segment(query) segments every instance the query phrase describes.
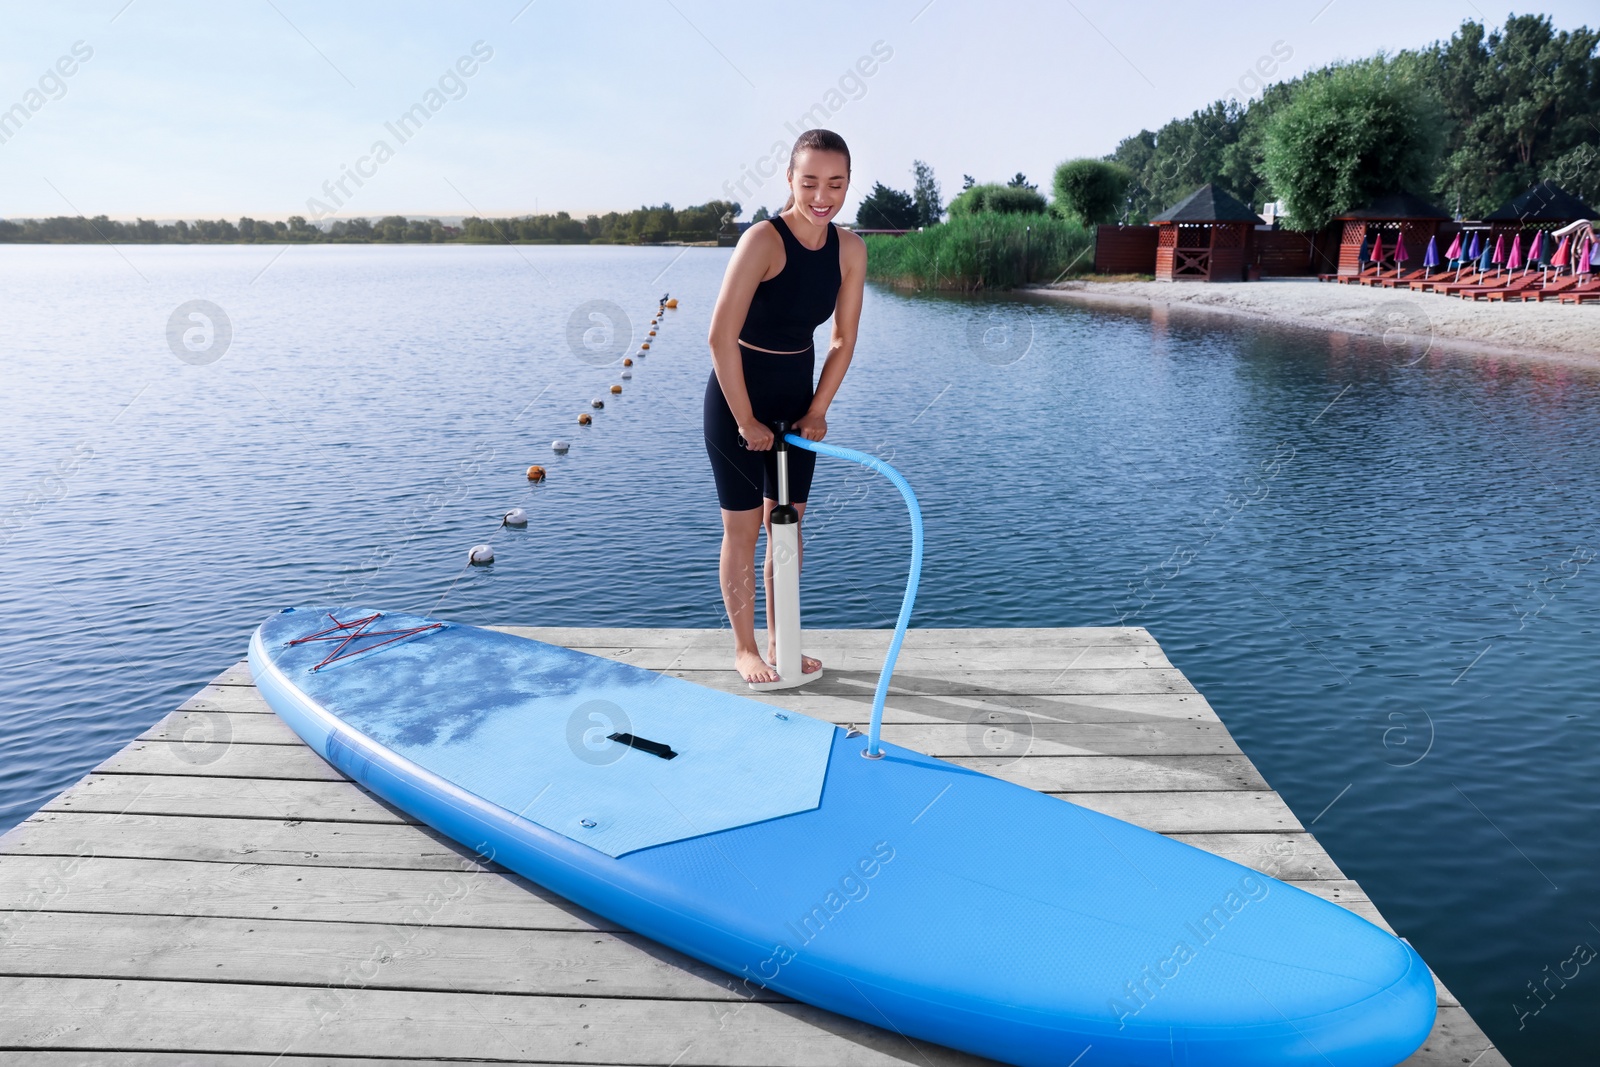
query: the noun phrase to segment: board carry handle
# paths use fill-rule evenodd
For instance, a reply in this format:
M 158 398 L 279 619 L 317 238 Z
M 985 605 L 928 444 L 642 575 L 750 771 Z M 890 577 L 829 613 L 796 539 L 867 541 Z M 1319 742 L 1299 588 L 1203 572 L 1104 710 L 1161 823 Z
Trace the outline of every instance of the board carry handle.
M 871 759 L 881 759 L 880 738 L 882 718 L 892 672 L 910 620 L 920 576 L 923 551 L 923 523 L 917 499 L 909 484 L 897 470 L 876 457 L 856 450 L 810 441 L 794 434 L 780 431 L 777 439 L 779 449 L 788 444 L 820 454 L 856 462 L 885 476 L 900 492 L 908 507 L 912 533 L 911 559 L 907 583 L 895 629 L 875 693 L 867 746 L 861 755 Z M 783 450 L 778 457 L 780 492 L 787 501 L 786 456 Z

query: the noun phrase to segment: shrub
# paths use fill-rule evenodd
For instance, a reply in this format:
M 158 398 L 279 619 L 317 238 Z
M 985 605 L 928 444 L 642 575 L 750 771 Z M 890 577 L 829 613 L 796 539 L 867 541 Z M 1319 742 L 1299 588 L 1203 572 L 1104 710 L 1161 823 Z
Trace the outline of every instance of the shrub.
M 1133 174 L 1129 169 L 1119 164 L 1102 160 L 1084 158 L 1064 162 L 1056 168 L 1053 184 L 1055 213 L 1065 218 L 1074 218 L 1086 226 L 1114 221 L 1121 216 Z
M 1036 281 L 1049 281 L 1070 270 L 1087 271 L 1092 267 L 1093 234 L 1077 222 L 1054 217 L 1041 211 L 1031 214 L 1005 214 L 991 211 L 955 215 L 942 225 L 901 236 L 867 235 L 869 278 L 922 288 L 965 290 L 1007 288 Z

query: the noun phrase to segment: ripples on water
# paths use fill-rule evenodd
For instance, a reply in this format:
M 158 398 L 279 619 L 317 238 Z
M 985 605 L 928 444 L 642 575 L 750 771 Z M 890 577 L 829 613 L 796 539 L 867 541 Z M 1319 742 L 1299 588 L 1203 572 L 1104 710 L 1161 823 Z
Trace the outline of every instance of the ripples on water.
M 1370 341 L 1193 316 L 911 296 L 869 289 L 857 360 L 830 415 L 830 439 L 889 457 L 916 486 L 928 523 L 927 561 L 915 624 L 925 626 L 1145 625 L 1212 704 L 1269 781 L 1517 1063 L 1572 1064 L 1590 1054 L 1600 1005 L 1600 961 L 1587 965 L 1543 1006 L 1529 993 L 1583 943 L 1600 947 L 1596 637 L 1600 374 L 1570 366 L 1398 350 Z M 269 612 L 346 589 L 372 603 L 487 623 L 717 627 L 717 511 L 698 427 L 707 324 L 728 252 L 696 249 L 311 247 L 282 248 L 0 247 L 6 313 L 0 506 L 39 503 L 0 548 L 9 608 L 0 624 L 0 830 L 21 820 L 242 655 L 249 631 Z M 907 526 L 893 488 L 823 461 L 808 521 L 807 623 L 818 626 L 891 626 L 903 581 Z M 574 358 L 565 338 L 569 313 L 587 300 L 611 300 L 629 312 L 636 341 L 664 289 L 683 299 L 623 393 L 583 429 L 575 418 L 617 375 Z M 230 351 L 210 366 L 180 363 L 165 338 L 172 309 L 199 297 L 223 306 L 234 327 Z M 463 571 L 467 547 L 493 537 L 494 567 Z M 534 515 L 526 532 L 495 529 L 499 514 L 521 504 Z M 547 484 L 530 488 L 522 473 L 534 461 L 551 469 Z M 565 458 L 548 450 L 557 435 L 574 441 Z

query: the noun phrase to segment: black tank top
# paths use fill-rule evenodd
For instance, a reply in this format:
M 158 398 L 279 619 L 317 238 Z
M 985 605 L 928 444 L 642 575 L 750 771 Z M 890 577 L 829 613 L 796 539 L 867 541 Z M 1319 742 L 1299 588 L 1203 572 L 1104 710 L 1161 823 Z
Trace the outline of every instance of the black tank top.
M 805 349 L 813 344 L 813 331 L 833 314 L 842 278 L 837 230 L 830 220 L 824 246 L 817 250 L 808 249 L 797 240 L 782 217 L 774 216 L 769 219 L 782 238 L 785 249 L 785 265 L 778 274 L 760 283 L 753 296 L 739 339 L 757 347 L 786 352 Z

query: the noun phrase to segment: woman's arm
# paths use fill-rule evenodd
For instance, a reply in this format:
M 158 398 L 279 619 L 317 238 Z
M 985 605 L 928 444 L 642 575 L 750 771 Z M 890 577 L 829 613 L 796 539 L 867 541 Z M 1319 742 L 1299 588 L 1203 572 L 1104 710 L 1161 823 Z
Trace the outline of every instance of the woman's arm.
M 830 347 L 809 410 L 795 425 L 795 431 L 808 440 L 821 441 L 827 432 L 826 413 L 850 364 L 856 343 L 863 298 L 867 258 L 864 241 L 851 231 L 841 229 L 839 233 L 841 258 L 841 283 L 835 309 Z
M 770 428 L 755 420 L 743 374 L 743 361 L 737 340 L 757 286 L 764 280 L 783 248 L 781 237 L 770 223 L 762 222 L 750 226 L 740 238 L 730 259 L 714 309 L 708 339 L 717 380 L 739 429 L 749 448 L 756 450 L 771 449 L 774 435 Z

